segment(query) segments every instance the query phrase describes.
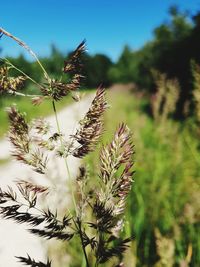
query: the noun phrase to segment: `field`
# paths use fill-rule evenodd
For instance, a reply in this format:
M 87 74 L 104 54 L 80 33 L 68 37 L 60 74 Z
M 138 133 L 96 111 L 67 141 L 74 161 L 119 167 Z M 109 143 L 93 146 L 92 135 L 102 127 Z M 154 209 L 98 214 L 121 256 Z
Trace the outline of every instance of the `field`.
M 120 122 L 125 122 L 131 129 L 133 136 L 133 142 L 135 147 L 134 166 L 135 173 L 133 187 L 128 200 L 127 210 L 124 225 L 124 236 L 133 236 L 133 240 L 129 249 L 125 255 L 125 264 L 130 267 L 139 266 L 197 266 L 200 259 L 200 235 L 198 226 L 200 213 L 199 192 L 200 155 L 199 151 L 198 128 L 192 119 L 180 123 L 168 118 L 161 122 L 154 120 L 153 117 L 146 113 L 148 100 L 138 93 L 134 93 L 129 90 L 123 90 L 123 86 L 120 91 L 114 90 L 108 90 L 107 93 L 109 108 L 105 115 L 105 131 L 102 138 L 102 143 L 108 143 L 112 138 L 113 133 Z M 19 108 L 27 113 L 29 119 L 39 116 L 45 116 L 52 113 L 51 102 L 47 101 L 40 106 L 34 107 L 31 105 L 29 100 L 24 101 L 24 98 L 3 98 L 1 104 L 2 108 L 0 114 L 1 125 L 0 134 L 3 135 L 8 127 L 6 114 L 4 109 L 15 101 Z M 76 256 L 80 248 L 76 239 L 73 242 L 66 246 L 50 249 L 55 262 L 60 266 L 60 259 L 63 254 L 70 254 L 73 259 L 73 263 L 69 266 L 78 267 L 82 260 L 81 256 Z M 93 186 L 98 180 L 98 172 L 99 146 L 97 150 L 85 158 L 85 163 L 89 165 L 90 173 L 91 177 L 90 182 Z M 63 108 L 66 104 L 72 103 L 68 97 L 67 99 L 59 103 L 59 109 Z
M 42 5 L 21 3 L 12 4 L 12 8 L 5 3 L 2 9 L 2 24 L 0 28 L 0 235 L 0 266 L 16 267 L 20 265 L 53 267 L 200 267 L 200 261 L 200 52 L 200 9 L 195 1 L 182 1 L 174 0 L 173 4 L 161 2 L 153 9 L 150 0 L 137 3 L 133 1 L 120 2 L 110 0 L 96 4 L 76 1 L 76 5 L 63 2 Z M 26 18 L 35 17 L 37 13 L 37 19 L 33 21 Z
M 197 266 L 200 261 L 200 243 L 198 223 L 199 223 L 199 184 L 200 162 L 199 143 L 195 129 L 191 121 L 186 121 L 180 124 L 167 118 L 164 123 L 160 124 L 144 112 L 146 104 L 145 99 L 126 91 L 121 90 L 120 92 L 112 91 L 108 93 L 110 108 L 105 117 L 105 133 L 103 138 L 103 142 L 107 142 L 112 139 L 112 134 L 120 121 L 126 122 L 132 130 L 135 148 L 134 167 L 135 171 L 133 187 L 129 200 L 124 231 L 133 235 L 134 239 L 127 257 L 127 266 L 161 266 Z M 95 167 L 90 169 L 96 170 L 98 167 L 98 152 L 91 156 L 87 161 Z M 97 177 L 95 171 L 92 176 Z M 130 265 L 130 258 L 133 260 Z

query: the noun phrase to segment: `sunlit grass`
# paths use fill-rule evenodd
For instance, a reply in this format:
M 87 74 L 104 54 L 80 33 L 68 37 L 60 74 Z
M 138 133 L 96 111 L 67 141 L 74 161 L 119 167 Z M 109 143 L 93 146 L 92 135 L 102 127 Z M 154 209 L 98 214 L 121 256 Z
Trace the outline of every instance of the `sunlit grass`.
M 193 249 L 193 261 L 197 263 L 200 257 L 198 252 L 200 241 L 198 237 L 194 234 L 197 229 L 196 221 L 194 213 L 197 213 L 197 204 L 192 203 L 199 191 L 198 183 L 200 168 L 198 145 L 198 141 L 192 134 L 187 122 L 183 123 L 175 122 L 167 119 L 164 125 L 156 124 L 151 117 L 144 113 L 142 108 L 145 104 L 145 100 L 138 97 L 127 92 L 109 92 L 109 102 L 111 106 L 105 117 L 105 133 L 103 137 L 104 142 L 111 140 L 113 131 L 117 126 L 120 121 L 124 121 L 132 130 L 136 153 L 134 159 L 136 172 L 134 178 L 133 189 L 129 199 L 129 204 L 127 212 L 127 223 L 125 223 L 125 232 L 131 232 L 134 237 L 131 253 L 127 254 L 129 263 L 131 256 L 133 262 L 137 259 L 138 266 L 154 265 L 158 258 L 158 247 L 156 247 L 156 239 L 155 232 L 157 228 L 163 236 L 169 239 L 169 246 L 175 245 L 174 255 L 171 259 L 175 264 L 186 258 L 190 244 Z M 94 166 L 92 174 L 97 176 L 98 162 L 98 151 L 95 151 L 92 155 L 88 157 L 87 161 Z M 127 264 L 127 266 L 136 266 L 132 265 Z M 191 214 L 187 208 L 189 207 Z
M 133 141 L 135 145 L 135 151 L 134 164 L 136 172 L 134 178 L 133 189 L 129 198 L 129 202 L 127 210 L 124 230 L 126 236 L 133 235 L 134 238 L 129 251 L 127 252 L 125 262 L 128 267 L 140 266 L 154 266 L 159 259 L 158 255 L 160 253 L 156 245 L 157 237 L 155 234 L 157 228 L 162 236 L 168 239 L 166 251 L 170 251 L 174 245 L 174 255 L 164 255 L 171 261 L 178 265 L 182 261 L 186 259 L 189 247 L 192 247 L 192 254 L 191 259 L 194 264 L 200 260 L 199 249 L 200 240 L 199 240 L 197 219 L 198 205 L 197 197 L 199 190 L 198 184 L 200 169 L 200 155 L 198 145 L 199 141 L 191 132 L 187 122 L 181 123 L 167 120 L 163 126 L 155 123 L 151 117 L 143 112 L 146 100 L 139 97 L 128 92 L 122 92 L 108 91 L 108 101 L 111 107 L 106 113 L 105 118 L 105 132 L 102 138 L 102 142 L 106 143 L 111 140 L 114 131 L 120 122 L 125 122 L 131 128 L 133 135 Z M 32 107 L 29 102 L 18 99 L 19 109 L 27 111 L 28 119 L 40 115 L 45 116 L 51 114 L 51 102 L 46 102 L 38 107 Z M 98 176 L 99 148 L 87 157 L 85 162 L 91 164 L 90 172 L 91 176 L 96 178 L 89 181 L 94 187 Z M 71 242 L 65 250 L 76 257 L 78 263 L 80 259 L 77 256 L 78 244 Z M 66 99 L 60 103 L 59 108 L 62 108 L 71 103 L 71 99 Z M 6 120 L 6 114 L 1 108 L 0 115 L 1 122 L 4 115 Z M 6 100 L 3 104 L 4 107 L 11 105 L 11 100 Z M 55 257 L 59 259 L 59 251 Z M 4 127 L 2 133 L 6 132 Z

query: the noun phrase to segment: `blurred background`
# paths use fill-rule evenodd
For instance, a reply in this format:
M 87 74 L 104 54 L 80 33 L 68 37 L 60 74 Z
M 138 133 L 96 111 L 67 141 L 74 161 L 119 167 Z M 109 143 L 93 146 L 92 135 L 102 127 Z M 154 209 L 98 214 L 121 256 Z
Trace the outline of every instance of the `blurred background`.
M 107 141 L 111 139 L 112 133 L 120 121 L 126 122 L 132 130 L 135 147 L 135 180 L 128 204 L 124 230 L 125 235 L 130 234 L 135 237 L 125 258 L 125 266 L 199 266 L 200 262 L 200 200 L 199 196 L 200 190 L 200 40 L 200 0 L 167 0 L 163 1 L 155 0 L 150 1 L 144 0 L 137 1 L 133 0 L 117 1 L 109 0 L 95 1 L 89 0 L 81 1 L 63 0 L 23 1 L 3 1 L 1 5 L 0 26 L 26 42 L 39 57 L 46 70 L 52 77 L 59 78 L 63 63 L 69 56 L 74 48 L 85 38 L 87 42 L 87 50 L 82 59 L 84 64 L 83 71 L 85 78 L 81 89 L 89 94 L 101 84 L 108 88 L 108 97 L 111 107 L 105 117 L 105 125 L 106 131 L 102 141 Z M 41 81 L 43 75 L 38 64 L 13 41 L 4 36 L 0 39 L 0 58 L 6 57 L 15 65 L 37 81 Z M 8 128 L 7 116 L 4 108 L 13 102 L 13 98 L 2 95 L 0 99 L 0 135 L 2 139 Z M 30 117 L 52 114 L 49 106 L 34 108 L 18 97 L 15 101 Z M 79 248 L 74 244 L 69 247 L 61 247 L 56 253 L 58 266 L 62 267 L 59 262 L 60 256 L 68 251 L 70 255 L 76 255 L 76 261 L 73 266 L 79 266 L 80 259 L 77 253 Z M 94 171 L 98 163 L 98 150 L 85 160 L 92 165 Z M 24 90 L 29 93 L 38 93 L 36 88 L 28 82 Z M 0 167 L 6 164 L 7 159 L 1 158 Z M 95 177 L 95 172 L 91 170 L 91 176 Z M 65 103 L 59 108 L 65 108 Z

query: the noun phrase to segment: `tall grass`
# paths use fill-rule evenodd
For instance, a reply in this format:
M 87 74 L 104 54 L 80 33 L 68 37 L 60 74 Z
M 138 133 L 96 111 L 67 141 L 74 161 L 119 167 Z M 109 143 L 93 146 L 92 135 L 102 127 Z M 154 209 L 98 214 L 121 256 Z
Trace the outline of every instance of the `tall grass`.
M 84 49 L 84 41 L 75 51 L 70 62 L 64 62 L 64 72 L 72 72 L 72 79 L 67 83 L 63 81 L 51 79 L 43 68 L 46 84 L 39 85 L 42 95 L 36 101 L 50 98 L 56 118 L 58 131 L 45 142 L 42 137 L 36 145 L 45 152 L 32 151 L 32 142 L 39 140 L 30 137 L 31 129 L 27 123 L 24 115 L 13 108 L 8 112 L 11 124 L 10 131 L 10 139 L 15 148 L 15 157 L 34 168 L 36 172 L 43 174 L 47 166 L 46 149 L 55 150 L 56 154 L 66 159 L 69 155 L 81 158 L 93 151 L 84 161 L 90 165 L 90 180 L 86 168 L 80 168 L 80 174 L 77 179 L 77 193 L 73 187 L 73 183 L 71 179 L 71 190 L 75 211 L 58 220 L 56 214 L 42 211 L 39 217 L 31 213 L 30 209 L 35 208 L 38 193 L 46 192 L 46 189 L 24 182 L 18 183 L 19 192 L 28 203 L 28 211 L 24 212 L 20 210 L 24 204 L 18 202 L 17 195 L 10 189 L 6 192 L 0 190 L 1 212 L 4 217 L 22 223 L 30 223 L 32 227 L 31 232 L 44 237 L 65 240 L 74 239 L 69 245 L 62 246 L 63 254 L 70 253 L 69 266 L 95 266 L 106 263 L 106 266 L 124 266 L 122 262 L 122 255 L 125 250 L 130 239 L 123 239 L 126 235 L 135 237 L 125 259 L 125 266 L 181 266 L 197 266 L 200 261 L 200 241 L 199 224 L 200 220 L 199 185 L 200 162 L 199 141 L 199 125 L 194 124 L 198 119 L 191 119 L 181 123 L 171 120 L 179 93 L 179 86 L 176 80 L 167 80 L 165 75 L 156 74 L 157 78 L 158 93 L 154 98 L 152 104 L 153 117 L 147 115 L 143 109 L 146 100 L 129 92 L 110 92 L 110 102 L 112 107 L 105 115 L 105 126 L 107 130 L 102 139 L 107 145 L 96 147 L 102 131 L 102 117 L 107 107 L 104 90 L 99 88 L 90 108 L 76 132 L 70 136 L 73 142 L 67 143 L 60 130 L 55 103 L 80 85 L 81 74 L 73 71 L 80 67 L 79 55 Z M 128 128 L 121 123 L 110 144 L 111 134 L 116 127 L 119 121 L 123 121 L 130 126 L 134 134 L 134 142 L 136 146 L 135 166 L 136 172 L 134 186 L 128 200 L 128 209 L 124 220 L 123 214 L 128 193 L 131 189 L 132 177 L 132 145 Z M 46 264 L 36 262 L 29 257 L 19 257 L 20 261 L 30 266 L 52 266 L 48 260 Z M 2 81 L 2 90 L 8 90 L 7 85 L 18 84 L 18 81 L 11 79 L 4 75 Z M 22 42 L 8 33 L 2 31 L 23 46 L 35 57 L 34 53 Z M 46 128 L 40 121 L 35 130 L 46 135 Z M 60 252 L 53 250 L 53 258 L 58 258 L 58 266 L 67 264 L 60 262 Z M 199 104 L 199 87 L 196 86 L 194 97 Z M 35 229 L 41 222 L 46 223 L 44 229 Z M 198 75 L 194 75 L 196 83 L 200 80 Z M 50 146 L 52 140 L 56 142 L 55 146 Z M 9 201 L 13 201 L 15 205 L 9 205 Z M 66 170 L 69 169 L 65 160 Z M 124 236 L 118 236 L 120 231 Z M 112 261 L 115 256 L 118 261 Z M 14 89 L 10 92 L 17 94 Z
M 129 124 L 133 132 L 136 153 L 135 158 L 135 182 L 129 200 L 129 208 L 126 215 L 127 221 L 126 228 L 126 232 L 131 232 L 135 236 L 131 249 L 127 255 L 127 266 L 198 266 L 200 259 L 200 248 L 199 227 L 200 217 L 198 196 L 200 192 L 199 184 L 200 172 L 200 161 L 199 142 L 191 128 L 191 123 L 188 121 L 181 123 L 168 119 L 159 123 L 144 113 L 143 108 L 145 100 L 140 98 L 136 95 L 126 92 L 110 92 L 110 102 L 112 107 L 105 116 L 106 126 L 109 130 L 104 137 L 104 141 L 108 140 L 109 132 L 111 133 L 118 120 L 122 120 Z M 98 157 L 94 155 L 87 160 L 94 165 L 94 171 L 98 163 Z M 130 257 L 132 260 L 130 264 Z
M 130 235 L 128 238 L 122 237 L 124 214 L 127 202 L 127 197 L 131 190 L 133 173 L 133 147 L 130 129 L 123 123 L 119 124 L 111 141 L 102 147 L 99 156 L 99 167 L 95 189 L 90 182 L 90 174 L 85 166 L 80 166 L 76 179 L 72 179 L 68 161 L 68 156 L 81 159 L 96 149 L 103 131 L 103 115 L 108 107 L 104 88 L 99 87 L 87 112 L 74 131 L 67 137 L 62 133 L 56 103 L 70 94 L 75 101 L 79 101 L 79 97 L 75 92 L 79 88 L 83 77 L 81 73 L 82 68 L 81 57 L 85 50 L 85 41 L 81 42 L 68 60 L 64 62 L 60 79 L 51 78 L 34 52 L 22 41 L 0 27 L 1 36 L 5 35 L 13 40 L 29 52 L 43 71 L 44 81 L 37 82 L 6 59 L 1 60 L 0 75 L 0 93 L 11 95 L 31 98 L 33 105 L 40 105 L 47 100 L 51 103 L 57 128 L 55 133 L 51 133 L 51 125 L 42 118 L 28 122 L 26 113 L 19 111 L 16 106 L 11 106 L 8 110 L 9 124 L 10 122 L 8 137 L 13 147 L 12 156 L 21 163 L 28 165 L 35 172 L 48 177 L 48 172 L 51 164 L 49 159 L 62 158 L 65 168 L 65 172 L 73 205 L 73 208 L 66 206 L 64 215 L 58 216 L 57 208 L 53 213 L 51 200 L 46 210 L 38 206 L 38 197 L 45 196 L 50 192 L 48 188 L 22 180 L 16 181 L 16 189 L 9 187 L 3 191 L 0 186 L 0 215 L 5 219 L 21 224 L 26 224 L 30 233 L 45 239 L 56 239 L 65 243 L 74 239 L 82 256 L 79 262 L 79 266 L 96 267 L 111 263 L 117 266 L 122 266 L 123 255 L 132 239 Z M 32 266 L 43 266 L 50 267 L 52 261 L 48 259 L 45 264 L 29 256 L 15 256 L 21 264 Z M 38 87 L 39 91 L 38 95 L 29 94 L 19 91 L 24 84 L 24 80 L 28 80 Z M 24 76 L 13 77 L 10 73 L 11 68 L 16 70 Z M 71 76 L 68 80 L 62 79 L 63 73 Z M 73 255 L 72 264 L 76 261 L 75 255 Z

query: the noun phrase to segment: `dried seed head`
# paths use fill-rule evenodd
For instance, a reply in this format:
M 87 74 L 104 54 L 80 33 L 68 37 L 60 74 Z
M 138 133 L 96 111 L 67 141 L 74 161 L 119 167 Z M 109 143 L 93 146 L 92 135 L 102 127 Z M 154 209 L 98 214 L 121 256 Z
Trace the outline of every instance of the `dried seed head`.
M 129 193 L 131 189 L 133 178 L 133 169 L 132 171 L 133 163 L 133 146 L 131 140 L 131 136 L 130 131 L 126 125 L 122 123 L 119 126 L 115 134 L 112 142 L 106 146 L 105 145 L 101 151 L 100 158 L 100 177 L 106 189 L 101 191 L 101 199 L 107 199 L 106 205 L 109 207 L 113 207 L 113 215 L 118 216 L 124 212 L 126 202 L 126 198 Z
M 81 70 L 82 66 L 81 61 L 81 56 L 82 54 L 85 50 L 85 41 L 83 41 L 77 48 L 74 52 L 69 60 L 64 62 L 64 70 L 63 68 L 64 73 L 69 73 L 70 75 L 70 79 L 67 83 L 60 81 L 62 80 L 51 79 L 49 83 L 45 85 L 41 88 L 42 94 L 45 96 L 51 97 L 53 100 L 58 101 L 69 94 L 70 92 L 74 92 L 76 90 L 80 88 L 80 84 L 83 77 L 81 74 Z M 37 100 L 39 99 L 36 99 L 36 104 L 38 103 Z
M 84 39 L 84 42 L 83 40 L 72 54 L 70 59 L 64 62 L 64 70 L 63 68 L 64 73 L 79 73 L 81 71 L 82 65 L 81 60 L 81 56 L 85 51 L 86 44 L 85 46 L 86 41 Z
M 50 126 L 49 122 L 48 122 L 43 118 L 40 118 L 32 120 L 32 128 L 37 131 L 35 132 L 38 134 L 45 135 L 49 132 L 50 128 Z
M 49 193 L 49 189 L 46 187 L 37 185 L 30 182 L 28 182 L 24 180 L 21 180 L 17 181 L 17 184 L 19 191 L 24 192 L 24 191 L 33 192 L 35 194 L 47 194 Z M 22 191 L 20 190 L 21 188 L 22 190 Z
M 112 228 L 115 227 L 115 226 L 117 222 L 117 218 L 114 216 L 113 211 L 113 207 L 106 207 L 106 205 L 105 201 L 101 201 L 97 199 L 93 205 L 93 212 L 96 218 L 96 223 L 89 223 L 90 227 L 97 229 L 99 229 L 99 231 L 106 233 L 111 233 Z
M 31 144 L 32 139 L 30 135 L 30 129 L 25 119 L 25 114 L 22 113 L 18 111 L 15 107 L 11 107 L 8 111 L 9 120 L 10 120 L 9 138 L 14 147 L 12 154 L 17 160 L 29 165 L 32 166 L 35 171 L 42 174 L 45 172 L 47 161 L 47 156 L 45 156 L 43 152 L 38 148 L 32 147 L 32 142 Z
M 14 106 L 9 109 L 8 110 L 8 114 L 10 122 L 9 137 L 9 138 L 11 142 L 19 153 L 29 153 L 29 143 L 30 141 L 28 133 L 29 133 L 29 128 L 27 123 L 25 119 L 25 114 L 20 112 L 19 112 Z
M 32 166 L 35 171 L 41 174 L 44 174 L 45 172 L 48 160 L 48 156 L 45 155 L 43 151 L 42 152 L 39 148 L 34 150 L 33 150 L 30 155 L 30 157 L 26 158 L 26 164 L 27 164 L 31 166 Z
M 39 195 L 44 194 L 48 194 L 48 189 L 46 187 L 35 185 L 29 182 L 22 180 L 21 180 L 17 182 L 17 186 L 19 191 L 24 199 L 28 202 L 30 208 L 35 207 L 38 196 Z
M 47 260 L 47 263 L 44 263 L 40 261 L 36 261 L 33 259 L 27 254 L 27 257 L 15 257 L 19 260 L 18 261 L 24 265 L 39 267 L 51 267 L 51 261 Z
M 131 137 L 130 132 L 128 128 L 125 124 L 122 123 L 118 128 L 115 134 L 113 141 L 108 145 L 103 147 L 101 151 L 100 158 L 100 169 L 101 173 L 100 176 L 102 180 L 106 185 L 113 176 L 113 172 L 116 172 L 122 164 L 127 164 L 129 165 L 126 165 L 131 167 L 132 163 L 133 147 L 132 143 L 130 140 Z
M 37 97 L 33 97 L 32 100 L 32 104 L 36 106 L 41 104 L 44 100 L 44 96 L 35 96 Z
M 83 76 L 79 74 L 75 74 L 69 81 L 70 82 L 64 83 L 64 82 L 53 79 L 51 80 L 50 85 L 44 86 L 41 89 L 42 94 L 45 96 L 46 96 L 50 97 L 56 101 L 58 101 L 62 99 L 63 97 L 67 96 L 70 92 L 74 92 L 74 91 L 79 89 L 80 87 L 81 80 L 83 77 Z M 35 103 L 35 104 L 39 104 L 36 102 L 44 99 L 41 98 L 36 98 Z
M 87 171 L 86 167 L 82 166 L 80 166 L 79 169 L 79 173 L 77 177 L 76 176 L 76 181 L 80 182 L 86 179 L 87 179 Z
M 24 76 L 13 77 L 9 77 L 9 70 L 10 68 L 6 66 L 2 66 L 1 68 L 0 66 L 0 93 L 3 93 L 7 91 L 16 91 L 21 88 L 24 84 L 25 78 Z
M 77 130 L 76 134 L 72 136 L 80 145 L 73 151 L 73 156 L 81 158 L 82 157 L 86 155 L 90 152 L 94 150 L 98 142 L 103 130 L 103 126 L 102 117 L 107 107 L 107 103 L 105 99 L 105 89 L 99 87 L 97 90 L 96 96 L 95 97 L 91 104 L 91 106 L 89 110 L 86 114 L 84 118 L 84 119 L 79 122 L 80 126 L 80 130 Z
M 79 89 L 80 87 L 81 80 L 85 77 L 84 76 L 80 74 L 75 74 L 67 85 L 67 87 L 70 92 L 74 92 L 74 91 Z

